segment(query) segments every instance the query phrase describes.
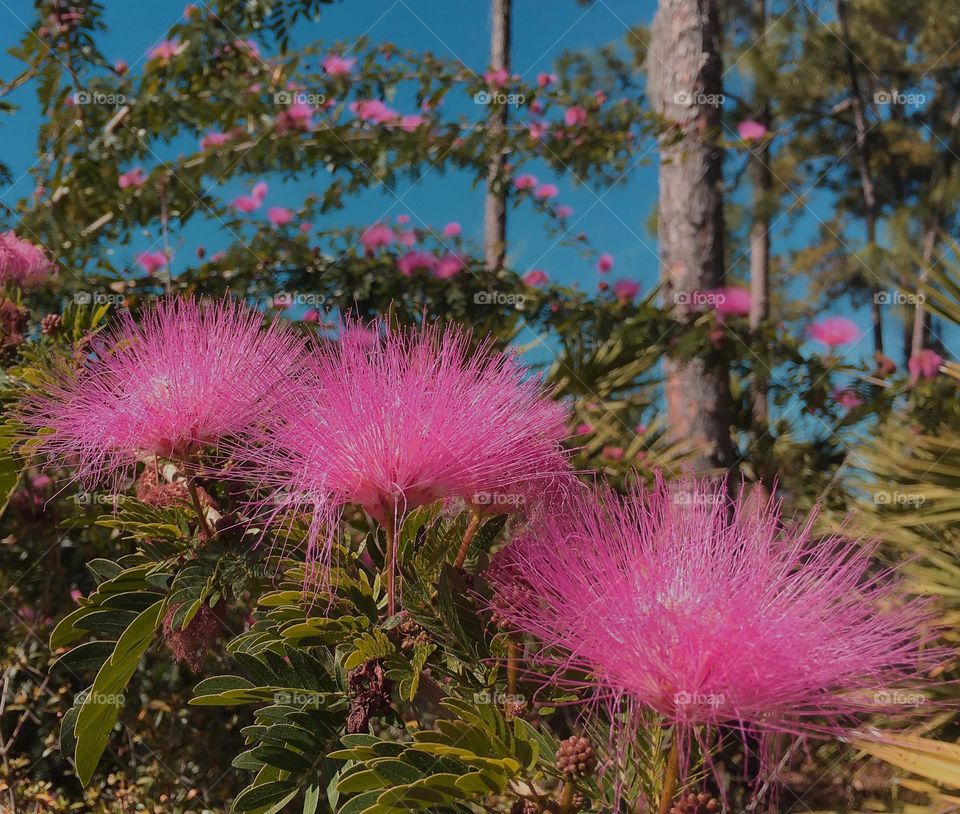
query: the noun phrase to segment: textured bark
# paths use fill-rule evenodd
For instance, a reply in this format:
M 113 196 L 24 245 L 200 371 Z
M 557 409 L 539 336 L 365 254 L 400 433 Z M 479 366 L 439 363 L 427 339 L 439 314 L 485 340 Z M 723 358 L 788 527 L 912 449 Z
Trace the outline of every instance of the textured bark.
M 484 215 L 484 255 L 487 268 L 494 271 L 503 267 L 506 250 L 506 226 L 507 220 L 506 191 L 501 181 L 506 160 L 503 150 L 497 152 L 491 161 L 488 176 Z M 492 20 L 491 51 L 490 64 L 492 69 L 510 70 L 510 53 L 512 0 L 491 0 Z M 506 105 L 501 105 L 488 124 L 493 143 L 497 144 L 497 135 L 502 135 L 506 130 L 508 109 Z
M 769 141 L 765 140 L 751 151 L 750 170 L 753 192 L 753 220 L 750 232 L 750 280 L 751 302 L 749 325 L 752 332 L 757 332 L 765 325 L 769 317 L 770 215 L 770 200 L 772 196 L 773 175 L 769 165 L 770 159 Z M 758 425 L 764 426 L 768 419 L 768 370 L 757 369 L 753 377 L 753 413 Z M 753 29 L 756 41 L 761 42 L 766 38 L 766 0 L 755 0 L 752 4 Z M 758 95 L 757 100 L 758 113 L 757 118 L 768 130 L 772 129 L 772 117 L 769 100 Z M 765 357 L 762 364 L 768 363 Z
M 851 94 L 851 107 L 854 119 L 858 173 L 860 180 L 865 213 L 865 223 L 867 244 L 871 250 L 876 244 L 877 203 L 870 161 L 870 154 L 864 110 L 865 106 L 856 60 L 850 36 L 848 10 L 846 0 L 836 0 L 836 10 L 845 48 L 846 64 Z M 874 343 L 874 352 L 878 356 L 883 354 L 883 328 L 881 306 L 878 295 L 881 290 L 880 281 L 876 281 L 872 287 L 871 317 Z
M 910 340 L 905 349 L 905 361 L 909 361 L 910 357 L 926 347 L 929 342 L 931 321 L 930 316 L 919 296 L 923 293 L 919 286 L 917 290 L 918 299 L 915 307 Z M 937 242 L 938 232 L 937 227 L 930 227 L 924 234 L 923 251 L 922 258 L 923 266 L 918 277 L 922 282 L 926 282 L 933 259 Z
M 720 106 L 722 99 L 722 65 L 718 46 L 719 26 L 715 0 L 661 0 L 652 26 L 648 90 L 654 110 L 672 125 L 660 137 L 658 241 L 666 304 L 674 306 L 679 320 L 692 316 L 687 303 L 689 294 L 719 286 L 724 276 L 722 174 L 722 154 L 715 140 L 720 128 Z M 667 406 L 672 436 L 679 440 L 692 441 L 701 449 L 692 462 L 697 469 L 726 468 L 733 462 L 730 422 L 729 374 L 725 365 L 713 352 L 689 361 L 667 359 L 664 364 Z

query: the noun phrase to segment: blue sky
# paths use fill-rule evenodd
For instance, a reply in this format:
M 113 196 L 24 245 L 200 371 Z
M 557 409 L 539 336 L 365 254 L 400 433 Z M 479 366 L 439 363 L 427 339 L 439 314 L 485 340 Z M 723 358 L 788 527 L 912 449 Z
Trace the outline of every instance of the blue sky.
M 325 7 L 318 22 L 300 23 L 293 44 L 316 40 L 351 41 L 362 35 L 459 60 L 478 73 L 488 64 L 489 4 L 483 0 L 348 0 Z M 621 185 L 610 188 L 579 184 L 570 176 L 557 179 L 561 190 L 560 201 L 575 208 L 570 232 L 586 232 L 595 247 L 616 257 L 614 277 L 637 278 L 646 290 L 657 278 L 656 238 L 646 228 L 657 197 L 656 152 L 651 143 L 640 143 L 635 157 L 637 164 Z M 572 0 L 514 0 L 513 70 L 527 80 L 550 67 L 563 51 L 589 49 L 612 43 L 622 46 L 628 25 L 650 22 L 656 4 L 650 0 L 599 0 L 584 6 Z M 436 226 L 455 219 L 463 225 L 465 237 L 479 242 L 482 232 L 482 189 L 473 189 L 467 177 L 434 172 L 419 181 L 402 181 L 395 194 L 374 190 L 352 199 L 344 211 L 334 214 L 325 226 L 358 225 L 402 214 Z M 509 240 L 510 260 L 517 269 L 542 268 L 555 280 L 594 289 L 597 277 L 592 264 L 546 234 L 544 218 L 527 207 L 510 211 Z M 136 2 L 129 0 L 103 0 L 109 32 L 101 39 L 105 54 L 135 65 L 183 13 L 184 3 L 176 1 Z M 22 108 L 15 116 L 0 119 L 3 158 L 13 169 L 16 183 L 0 192 L 0 202 L 10 205 L 33 189 L 28 170 L 35 160 L 35 135 L 39 117 L 28 86 L 9 97 Z M 31 0 L 0 0 L 1 41 L 0 76 L 11 77 L 19 65 L 5 51 L 18 41 L 33 13 Z M 202 244 L 213 252 L 227 243 L 228 239 L 219 224 L 198 220 L 183 231 L 184 255 L 192 258 L 194 246 Z M 296 207 L 312 189 L 309 180 L 272 184 L 269 204 Z M 811 211 L 787 234 L 775 234 L 775 252 L 800 245 L 812 236 L 818 221 Z M 144 235 L 140 244 L 115 249 L 122 259 L 155 242 L 154 235 Z M 250 186 L 239 180 L 224 184 L 220 192 L 227 201 Z M 847 313 L 867 329 L 866 314 L 839 303 L 832 313 Z M 170 149 L 195 150 L 195 136 Z M 814 200 L 826 221 L 829 201 Z M 868 354 L 868 339 L 854 355 Z

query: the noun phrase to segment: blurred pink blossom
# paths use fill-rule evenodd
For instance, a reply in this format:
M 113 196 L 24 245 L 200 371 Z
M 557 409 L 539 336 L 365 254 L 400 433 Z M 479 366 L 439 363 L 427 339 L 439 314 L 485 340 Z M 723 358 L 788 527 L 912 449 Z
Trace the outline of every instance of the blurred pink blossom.
M 577 105 L 566 108 L 564 115 L 564 123 L 568 126 L 579 126 L 587 123 L 588 117 L 588 112 L 583 108 Z
M 324 58 L 321 64 L 324 71 L 331 76 L 340 76 L 349 75 L 352 71 L 356 63 L 356 59 L 342 56 L 338 54 L 331 53 Z
M 157 250 L 155 251 L 148 251 L 140 253 L 136 256 L 136 261 L 147 274 L 151 276 L 169 263 L 166 255 L 163 251 Z
M 537 186 L 538 180 L 533 174 L 522 174 L 514 180 L 514 187 L 519 190 L 530 190 Z
M 541 269 L 531 269 L 522 276 L 522 281 L 527 285 L 536 287 L 543 285 L 548 282 L 549 278 L 546 272 Z
M 437 259 L 435 267 L 433 272 L 435 277 L 442 279 L 448 279 L 459 273 L 465 266 L 464 260 L 461 256 L 454 253 L 447 253 Z
M 938 375 L 940 366 L 943 364 L 944 360 L 939 354 L 932 350 L 924 348 L 912 355 L 908 362 L 908 368 L 910 375 L 910 381 L 915 384 L 920 378 L 929 379 L 933 379 Z
M 737 131 L 741 139 L 748 140 L 757 140 L 763 138 L 768 132 L 767 128 L 761 123 L 755 120 L 747 119 L 738 124 Z
M 556 185 L 547 183 L 549 184 L 543 184 L 537 187 L 534 193 L 535 197 L 541 200 L 546 200 L 559 194 L 559 190 Z
M 610 273 L 614 266 L 614 259 L 612 255 L 608 253 L 603 253 L 598 258 L 596 266 L 598 272 L 602 274 Z
M 289 224 L 293 218 L 293 213 L 290 209 L 283 207 L 270 207 L 267 212 L 267 216 L 271 223 L 277 226 L 281 226 Z
M 180 45 L 178 39 L 171 39 L 161 41 L 149 51 L 149 55 L 150 59 L 158 59 L 163 61 L 167 61 L 175 56 Z
M 432 271 L 436 264 L 436 259 L 433 254 L 425 251 L 413 251 L 406 254 L 397 260 L 397 266 L 401 273 L 407 276 L 411 276 L 415 271 L 419 270 Z
M 454 238 L 460 237 L 462 233 L 462 226 L 457 222 L 451 221 L 444 226 L 442 231 L 443 237 Z
M 861 333 L 857 325 L 850 320 L 842 317 L 829 317 L 812 324 L 808 330 L 808 334 L 811 338 L 832 348 L 839 345 L 847 344 L 856 340 L 860 337 Z
M 388 246 L 394 242 L 396 238 L 395 234 L 389 226 L 381 223 L 376 223 L 366 229 L 360 237 L 360 241 L 367 253 L 371 254 L 378 249 Z
M 131 187 L 136 188 L 143 186 L 146 182 L 146 176 L 142 167 L 135 167 L 119 176 L 118 181 L 119 187 L 123 189 Z
M 640 284 L 634 280 L 626 279 L 620 279 L 614 283 L 612 288 L 613 292 L 619 301 L 623 304 L 631 302 L 640 291 Z

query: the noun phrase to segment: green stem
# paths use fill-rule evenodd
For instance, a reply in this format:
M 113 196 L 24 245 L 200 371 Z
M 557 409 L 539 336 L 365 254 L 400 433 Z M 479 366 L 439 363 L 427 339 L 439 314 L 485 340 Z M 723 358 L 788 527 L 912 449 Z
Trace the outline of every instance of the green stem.
M 395 602 L 396 580 L 395 546 L 394 533 L 392 526 L 386 525 L 385 530 L 386 545 L 385 556 L 386 583 L 388 599 L 388 615 L 391 616 L 395 614 Z
M 658 814 L 668 814 L 670 808 L 674 797 L 677 785 L 679 772 L 679 741 L 678 734 L 674 731 L 672 744 L 667 763 L 660 800 Z
M 457 569 L 462 567 L 466 559 L 471 544 L 479 528 L 481 517 L 478 512 L 473 512 L 471 518 L 465 531 L 463 539 L 454 564 Z

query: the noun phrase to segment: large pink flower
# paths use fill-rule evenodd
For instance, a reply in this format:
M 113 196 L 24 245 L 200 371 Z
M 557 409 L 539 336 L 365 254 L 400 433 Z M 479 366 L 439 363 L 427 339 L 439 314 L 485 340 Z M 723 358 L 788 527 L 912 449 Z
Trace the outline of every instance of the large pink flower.
M 114 326 L 91 341 L 88 357 L 80 371 L 66 364 L 54 369 L 44 386 L 27 394 L 18 416 L 38 437 L 38 450 L 54 460 L 75 466 L 77 479 L 91 486 L 103 481 L 116 481 L 145 456 L 156 455 L 186 460 L 200 448 L 247 429 L 272 409 L 288 390 L 285 381 L 302 350 L 296 338 L 278 323 L 263 331 L 261 314 L 231 300 L 215 302 L 172 298 L 159 301 L 144 314 L 140 325 L 126 311 Z
M 940 367 L 944 361 L 943 357 L 931 349 L 922 349 L 911 356 L 908 362 L 908 367 L 911 382 L 916 384 L 921 378 L 928 379 L 933 379 L 938 375 Z
M 387 529 L 392 529 L 406 512 L 444 498 L 470 499 L 477 493 L 491 492 L 530 480 L 545 479 L 562 458 L 560 442 L 565 434 L 565 410 L 542 393 L 539 383 L 510 356 L 492 352 L 487 342 L 474 349 L 470 335 L 456 328 L 393 329 L 381 320 L 368 327 L 352 322 L 341 326 L 339 337 L 326 340 L 306 356 L 293 397 L 274 410 L 264 428 L 237 457 L 246 462 L 256 482 L 290 496 L 291 505 L 311 511 L 314 542 L 322 529 L 347 504 L 359 505 Z M 330 552 L 321 545 L 321 559 Z
M 811 325 L 808 331 L 810 337 L 832 348 L 839 345 L 847 344 L 856 340 L 861 336 L 861 332 L 855 323 L 848 319 L 841 317 L 827 317 Z
M 332 53 L 324 58 L 321 64 L 325 72 L 332 76 L 340 76 L 349 75 L 352 71 L 356 63 L 356 59 L 342 56 L 338 54 Z
M 55 274 L 56 268 L 44 251 L 31 243 L 18 237 L 13 231 L 0 234 L 0 285 L 13 284 L 25 289 L 33 288 L 45 282 Z
M 748 316 L 751 309 L 751 293 L 746 289 L 734 286 L 728 286 L 709 291 L 714 305 L 714 309 L 721 317 L 732 316 Z
M 554 671 L 554 683 L 591 689 L 615 706 L 654 711 L 679 728 L 686 741 L 704 727 L 763 735 L 782 732 L 840 734 L 861 715 L 897 710 L 899 696 L 887 691 L 914 681 L 943 654 L 934 648 L 922 653 L 931 636 L 931 608 L 927 601 L 904 597 L 891 573 L 875 569 L 871 547 L 839 537 L 819 538 L 813 531 L 815 515 L 796 525 L 783 521 L 778 503 L 742 489 L 735 500 L 727 498 L 722 486 L 688 478 L 670 487 L 660 479 L 654 490 L 621 497 L 611 491 L 571 500 L 565 511 L 553 513 L 508 546 L 496 559 L 489 575 L 497 593 L 494 610 L 511 627 L 538 639 L 537 660 Z

